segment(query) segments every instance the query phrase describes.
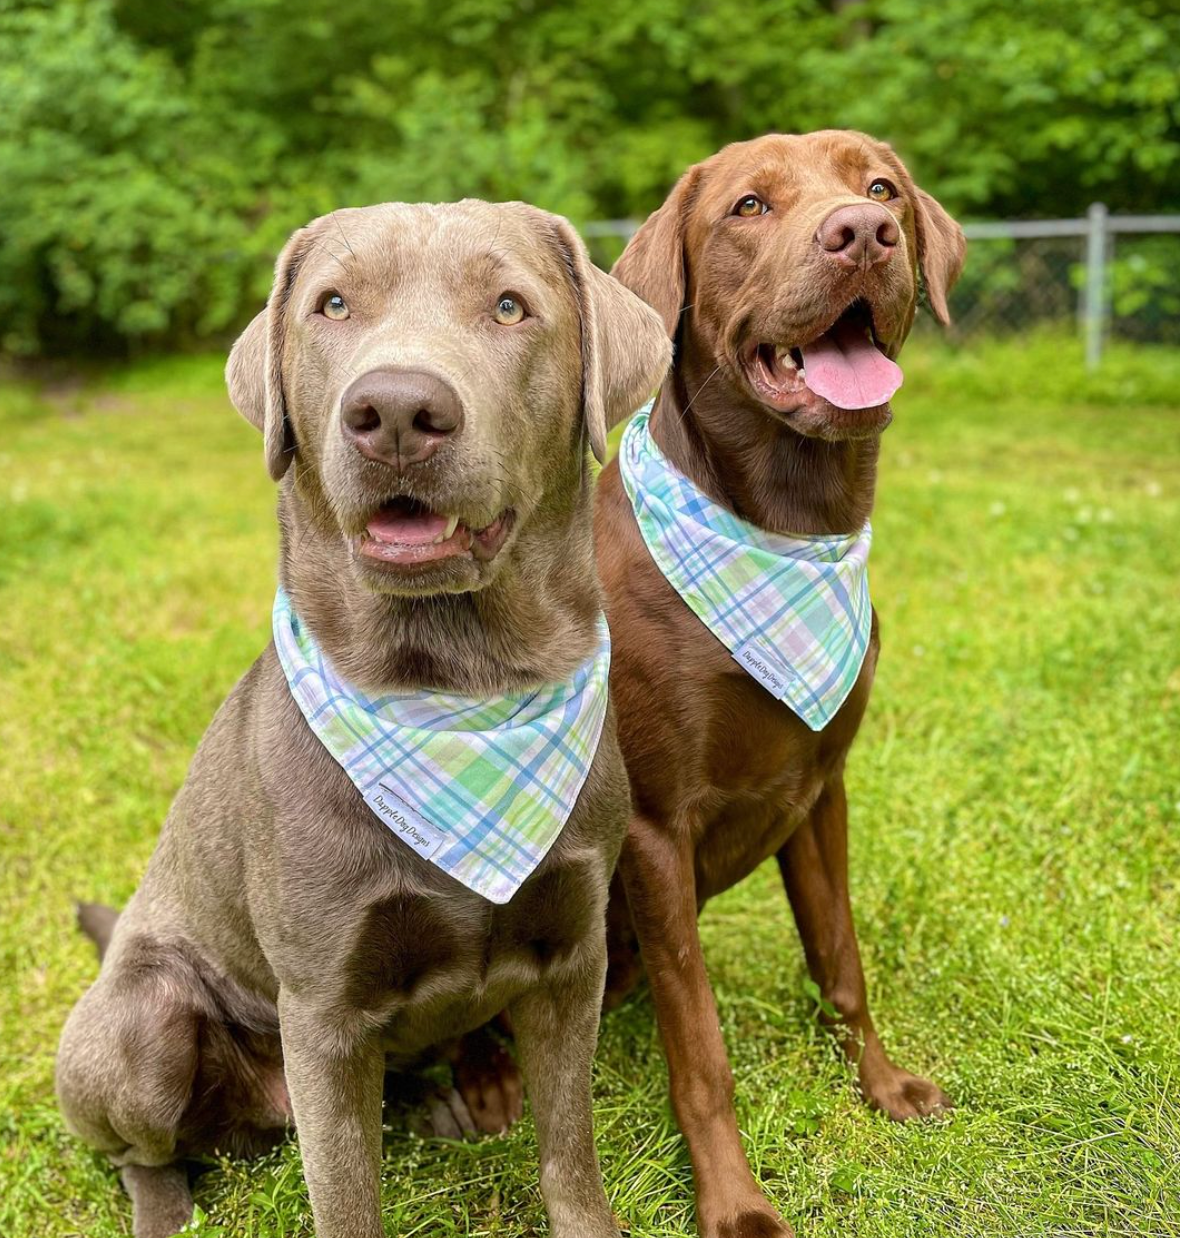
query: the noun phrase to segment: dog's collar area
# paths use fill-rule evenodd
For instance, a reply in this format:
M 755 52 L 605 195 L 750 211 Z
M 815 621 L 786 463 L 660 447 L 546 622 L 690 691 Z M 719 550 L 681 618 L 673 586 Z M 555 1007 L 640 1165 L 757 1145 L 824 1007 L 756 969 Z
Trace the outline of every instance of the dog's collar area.
M 436 691 L 403 691 L 370 696 L 341 679 L 294 610 L 289 596 L 279 588 L 272 613 L 275 647 L 291 692 L 313 733 L 345 772 L 376 817 L 420 856 L 492 903 L 506 903 L 543 860 L 571 815 L 598 748 L 607 707 L 610 643 L 604 615 L 599 616 L 597 645 L 591 656 L 568 679 L 490 698 Z
M 753 678 L 796 713 L 814 731 L 822 730 L 845 702 L 859 675 L 872 631 L 867 568 L 872 529 L 868 521 L 858 533 L 845 536 L 796 536 L 768 532 L 741 519 L 699 489 L 660 452 L 649 431 L 650 403 L 634 417 L 624 434 L 619 456 L 622 479 L 646 546 L 659 569 L 686 604 Z

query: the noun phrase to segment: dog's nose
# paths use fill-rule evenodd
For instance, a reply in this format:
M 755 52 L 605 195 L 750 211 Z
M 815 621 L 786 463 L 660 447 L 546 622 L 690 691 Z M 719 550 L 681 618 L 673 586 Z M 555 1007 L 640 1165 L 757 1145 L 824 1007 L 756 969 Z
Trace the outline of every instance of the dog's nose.
M 355 379 L 343 395 L 341 405 L 342 433 L 366 458 L 387 464 L 399 470 L 426 460 L 451 436 L 461 428 L 463 421 L 463 406 L 455 389 L 440 377 L 425 371 L 395 368 L 371 370 Z
M 898 223 L 892 214 L 879 205 L 867 204 L 841 207 L 830 213 L 821 224 L 816 234 L 816 241 L 828 257 L 841 265 L 849 267 L 866 267 L 883 264 L 891 257 L 900 238 Z

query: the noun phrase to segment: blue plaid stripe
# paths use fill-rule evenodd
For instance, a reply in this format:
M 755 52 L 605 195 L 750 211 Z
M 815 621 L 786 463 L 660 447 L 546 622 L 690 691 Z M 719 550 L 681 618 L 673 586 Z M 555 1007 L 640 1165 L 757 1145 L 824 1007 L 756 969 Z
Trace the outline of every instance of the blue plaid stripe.
M 311 727 L 372 807 L 371 793 L 392 790 L 441 836 L 429 860 L 471 889 L 497 903 L 506 902 L 541 862 L 572 812 L 596 751 L 606 713 L 610 649 L 605 619 L 599 618 L 599 644 L 593 656 L 567 681 L 491 700 L 434 692 L 383 693 L 371 698 L 341 680 L 293 611 L 288 596 L 279 589 L 274 608 L 274 642 L 292 693 Z
M 866 563 L 871 542 L 871 525 L 848 537 L 778 535 L 762 530 L 742 520 L 703 493 L 662 455 L 649 433 L 650 404 L 636 415 L 624 434 L 620 450 L 620 472 L 644 540 L 657 566 L 691 609 L 748 671 L 817 731 L 827 725 L 851 692 L 862 666 L 872 628 Z M 774 679 L 753 671 L 746 649 L 772 668 Z

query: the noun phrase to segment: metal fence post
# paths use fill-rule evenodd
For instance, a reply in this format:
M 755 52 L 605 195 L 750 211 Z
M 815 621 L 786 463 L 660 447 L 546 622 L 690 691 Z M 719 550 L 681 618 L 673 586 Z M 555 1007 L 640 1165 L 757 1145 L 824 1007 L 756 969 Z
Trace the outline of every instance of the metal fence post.
M 1097 370 L 1101 361 L 1105 323 L 1107 235 L 1107 209 L 1103 203 L 1093 203 L 1087 213 L 1087 231 L 1085 287 L 1083 306 L 1083 326 L 1086 365 L 1089 370 Z

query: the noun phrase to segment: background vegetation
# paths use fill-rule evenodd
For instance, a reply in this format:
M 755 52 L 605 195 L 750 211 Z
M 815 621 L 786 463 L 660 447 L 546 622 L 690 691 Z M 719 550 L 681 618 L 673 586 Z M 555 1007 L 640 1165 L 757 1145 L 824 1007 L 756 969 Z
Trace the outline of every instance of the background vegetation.
M 1103 371 L 1087 379 L 1076 347 L 1053 339 L 948 354 L 920 342 L 906 351 L 907 381 L 885 440 L 872 573 L 884 645 L 873 701 L 849 766 L 854 899 L 878 1022 L 900 1061 L 936 1077 L 960 1103 L 948 1124 L 895 1126 L 865 1110 L 803 987 L 802 956 L 773 863 L 707 908 L 702 923 L 751 1158 L 772 1197 L 807 1238 L 1169 1238 L 1180 1236 L 1180 1087 L 1175 1030 L 1180 1001 L 1180 791 L 1175 740 L 1180 731 L 1180 449 L 1175 406 L 1180 354 L 1114 348 Z M 72 899 L 82 896 L 123 904 L 138 882 L 165 812 L 211 714 L 266 640 L 275 559 L 274 499 L 256 435 L 225 403 L 218 357 L 141 364 L 91 386 L 0 387 L 0 907 L 0 1233 L 6 1238 L 112 1238 L 129 1233 L 129 1206 L 108 1163 L 66 1132 L 52 1097 L 52 1056 L 65 1013 L 98 971 L 92 948 L 72 926 Z M 612 1201 L 633 1238 L 682 1238 L 693 1233 L 689 1163 L 666 1101 L 666 1078 L 649 998 L 643 994 L 605 1020 L 595 1077 L 599 1140 Z M 384 1209 L 389 1234 L 512 1238 L 544 1232 L 531 1120 L 503 1137 L 458 1146 L 414 1138 L 394 1112 L 385 1152 Z M 307 1200 L 294 1140 L 262 1162 L 223 1162 L 198 1180 L 202 1238 L 311 1238 Z
M 1171 0 L 743 0 L 397 0 L 186 0 L 0 0 L 0 349 L 12 353 L 121 351 L 191 344 L 236 327 L 266 295 L 272 258 L 292 228 L 336 206 L 399 198 L 524 197 L 579 220 L 646 214 L 685 165 L 730 140 L 768 131 L 852 125 L 891 140 L 952 210 L 974 217 L 1077 215 L 1098 198 L 1115 210 L 1176 210 L 1180 163 L 1180 8 Z M 1173 288 L 1178 268 L 1174 255 L 1150 277 Z

